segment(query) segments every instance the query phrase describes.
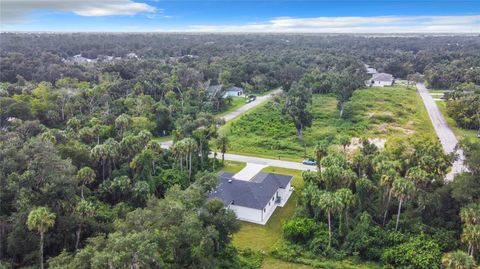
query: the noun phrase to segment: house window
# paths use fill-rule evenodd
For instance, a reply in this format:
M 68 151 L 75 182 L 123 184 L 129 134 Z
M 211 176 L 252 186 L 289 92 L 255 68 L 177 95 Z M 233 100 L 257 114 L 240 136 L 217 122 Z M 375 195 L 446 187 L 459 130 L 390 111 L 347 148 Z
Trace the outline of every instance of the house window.
M 264 208 L 263 211 L 266 212 L 266 208 Z
M 272 202 L 274 199 L 274 195 L 272 198 Z
M 268 205 L 270 206 L 270 201 Z

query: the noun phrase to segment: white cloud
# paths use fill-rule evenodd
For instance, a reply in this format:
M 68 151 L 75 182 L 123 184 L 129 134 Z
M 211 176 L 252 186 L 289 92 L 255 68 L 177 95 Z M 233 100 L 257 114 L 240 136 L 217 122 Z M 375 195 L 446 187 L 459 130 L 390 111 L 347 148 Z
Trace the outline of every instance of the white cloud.
M 327 17 L 305 18 L 282 17 L 274 18 L 265 22 L 241 24 L 211 25 L 193 25 L 183 30 L 191 32 L 282 32 L 329 33 L 448 33 L 480 33 L 480 15 L 466 15 L 464 16 L 385 16 L 363 17 Z
M 124 15 L 133 15 L 141 13 L 153 13 L 157 11 L 155 7 L 144 3 L 135 2 L 131 0 L 1 0 L 1 8 L 0 15 L 2 24 L 13 24 L 25 21 L 27 14 L 33 11 L 51 11 L 72 12 L 81 16 L 101 16 Z

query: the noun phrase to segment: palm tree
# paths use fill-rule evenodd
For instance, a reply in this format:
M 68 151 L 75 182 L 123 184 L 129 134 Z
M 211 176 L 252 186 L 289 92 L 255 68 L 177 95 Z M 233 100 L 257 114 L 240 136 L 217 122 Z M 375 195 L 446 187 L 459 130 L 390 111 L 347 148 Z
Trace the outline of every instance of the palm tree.
M 413 183 L 413 182 L 401 177 L 396 179 L 393 183 L 392 190 L 393 195 L 399 200 L 399 204 L 398 209 L 396 222 L 395 231 L 397 231 L 399 222 L 402 204 L 406 201 L 410 199 L 413 195 L 415 191 L 415 187 Z
M 341 188 L 336 191 L 335 194 L 340 200 L 342 205 L 342 209 L 344 212 L 347 230 L 349 225 L 349 221 L 348 210 L 355 204 L 357 200 L 355 195 L 354 195 L 350 189 L 346 188 Z
M 171 148 L 172 152 L 175 156 L 180 166 L 180 170 L 183 171 L 183 158 L 186 152 L 186 147 L 184 139 L 179 141 L 177 141 Z
M 305 187 L 302 192 L 302 196 L 306 206 L 309 215 L 315 217 L 314 215 L 315 213 L 313 207 L 317 198 L 319 191 L 319 189 L 312 183 L 308 183 Z
M 467 206 L 462 208 L 460 212 L 460 217 L 464 225 L 462 234 L 461 238 L 463 242 L 468 244 L 468 249 L 467 253 L 472 256 L 474 252 L 475 247 L 480 248 L 480 204 L 476 203 L 472 203 Z
M 322 140 L 316 144 L 314 149 L 317 165 L 319 169 L 320 172 L 321 170 L 321 161 L 327 154 L 328 144 L 326 141 Z
M 34 209 L 29 213 L 27 221 L 27 225 L 29 230 L 36 230 L 40 235 L 40 247 L 39 252 L 40 264 L 40 268 L 43 269 L 44 267 L 43 257 L 43 253 L 44 235 L 49 228 L 53 227 L 55 220 L 55 214 L 50 212 L 47 207 L 39 207 Z
M 443 256 L 441 261 L 442 263 L 443 269 L 472 269 L 476 268 L 476 265 L 474 259 L 466 253 L 462 251 L 458 250 L 457 251 L 446 253 Z
M 84 225 L 87 218 L 92 217 L 95 213 L 94 205 L 89 201 L 82 199 L 78 204 L 75 210 L 79 217 L 79 222 L 78 229 L 76 233 L 76 237 L 75 250 L 78 250 L 82 230 Z
M 390 204 L 392 193 L 392 186 L 396 179 L 397 179 L 401 176 L 396 171 L 392 170 L 388 170 L 386 173 L 381 175 L 380 180 L 380 185 L 385 188 L 385 191 L 387 198 L 385 205 L 385 209 L 383 217 L 383 226 L 385 226 L 386 221 Z
M 84 199 L 84 187 L 86 184 L 90 184 L 94 182 L 96 177 L 94 170 L 89 167 L 82 167 L 77 173 L 77 177 L 81 182 L 81 198 Z
M 339 211 L 343 206 L 341 203 L 341 201 L 338 196 L 331 192 L 323 191 L 318 197 L 317 202 L 317 206 L 319 206 L 327 215 L 328 220 L 329 236 L 329 240 L 328 247 L 331 248 L 332 234 L 332 222 L 331 218 L 333 213 Z
M 480 247 L 480 225 L 464 225 L 461 236 L 461 241 L 464 243 L 468 244 L 468 248 L 467 253 L 471 256 L 473 257 L 473 255 L 475 252 L 475 247 Z
M 105 167 L 106 161 L 108 158 L 108 150 L 106 146 L 102 144 L 99 144 L 92 148 L 92 149 L 90 153 L 92 158 L 98 161 L 100 161 L 102 168 L 102 179 L 104 182 L 105 178 Z
M 132 121 L 131 117 L 129 115 L 125 114 L 122 114 L 116 118 L 115 121 L 115 127 L 119 130 L 121 137 L 130 125 L 131 125 Z
M 341 136 L 339 140 L 339 141 L 342 146 L 344 154 L 346 155 L 346 149 L 351 143 L 351 138 L 347 136 Z
M 188 165 L 189 174 L 189 178 L 191 179 L 192 169 L 192 156 L 195 151 L 196 153 L 197 148 L 198 148 L 197 144 L 195 140 L 191 138 L 186 138 L 184 139 L 183 139 L 185 144 L 186 154 L 188 157 L 187 165 Z
M 217 139 L 216 141 L 217 147 L 220 151 L 222 154 L 222 164 L 224 161 L 224 156 L 227 150 L 228 144 L 229 146 L 229 141 L 228 137 L 224 135 L 220 135 Z

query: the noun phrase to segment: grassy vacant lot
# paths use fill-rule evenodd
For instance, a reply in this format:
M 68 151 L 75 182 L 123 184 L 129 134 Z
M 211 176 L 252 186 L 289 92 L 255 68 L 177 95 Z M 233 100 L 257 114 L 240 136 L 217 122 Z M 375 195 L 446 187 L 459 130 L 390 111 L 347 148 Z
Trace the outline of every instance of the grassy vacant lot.
M 327 137 L 335 137 L 339 134 L 367 138 L 382 138 L 389 139 L 397 137 L 403 138 L 417 134 L 435 136 L 428 115 L 416 90 L 398 86 L 385 88 L 372 88 L 357 90 L 346 106 L 344 119 L 339 117 L 336 98 L 332 95 L 314 95 L 310 109 L 313 116 L 313 125 L 304 132 L 304 141 L 297 141 L 296 132 L 291 120 L 282 114 L 280 106 L 270 102 L 226 124 L 220 131 L 230 136 L 230 147 L 229 152 L 264 157 L 285 159 L 295 161 L 302 160 L 304 153 L 304 144 L 307 148 L 307 154 L 312 155 L 313 149 L 316 142 Z

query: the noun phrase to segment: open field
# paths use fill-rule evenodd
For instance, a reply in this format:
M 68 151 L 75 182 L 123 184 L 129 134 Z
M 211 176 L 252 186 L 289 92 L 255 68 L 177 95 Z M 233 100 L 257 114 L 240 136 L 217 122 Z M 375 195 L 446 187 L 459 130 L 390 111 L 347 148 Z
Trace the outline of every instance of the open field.
M 337 101 L 334 95 L 314 95 L 310 109 L 313 116 L 313 126 L 304 131 L 304 141 L 298 141 L 295 128 L 289 119 L 282 114 L 280 106 L 270 102 L 226 124 L 220 131 L 229 136 L 230 142 L 229 152 L 247 155 L 295 161 L 299 161 L 304 158 L 305 144 L 307 149 L 307 155 L 312 156 L 315 142 L 329 137 L 333 139 L 339 135 L 348 135 L 353 137 L 380 138 L 388 140 L 394 138 L 403 138 L 419 134 L 434 137 L 434 132 L 427 113 L 419 96 L 415 89 L 408 89 L 399 86 L 384 88 L 372 88 L 357 90 L 347 104 L 345 110 L 345 118 L 340 118 L 337 108 Z

